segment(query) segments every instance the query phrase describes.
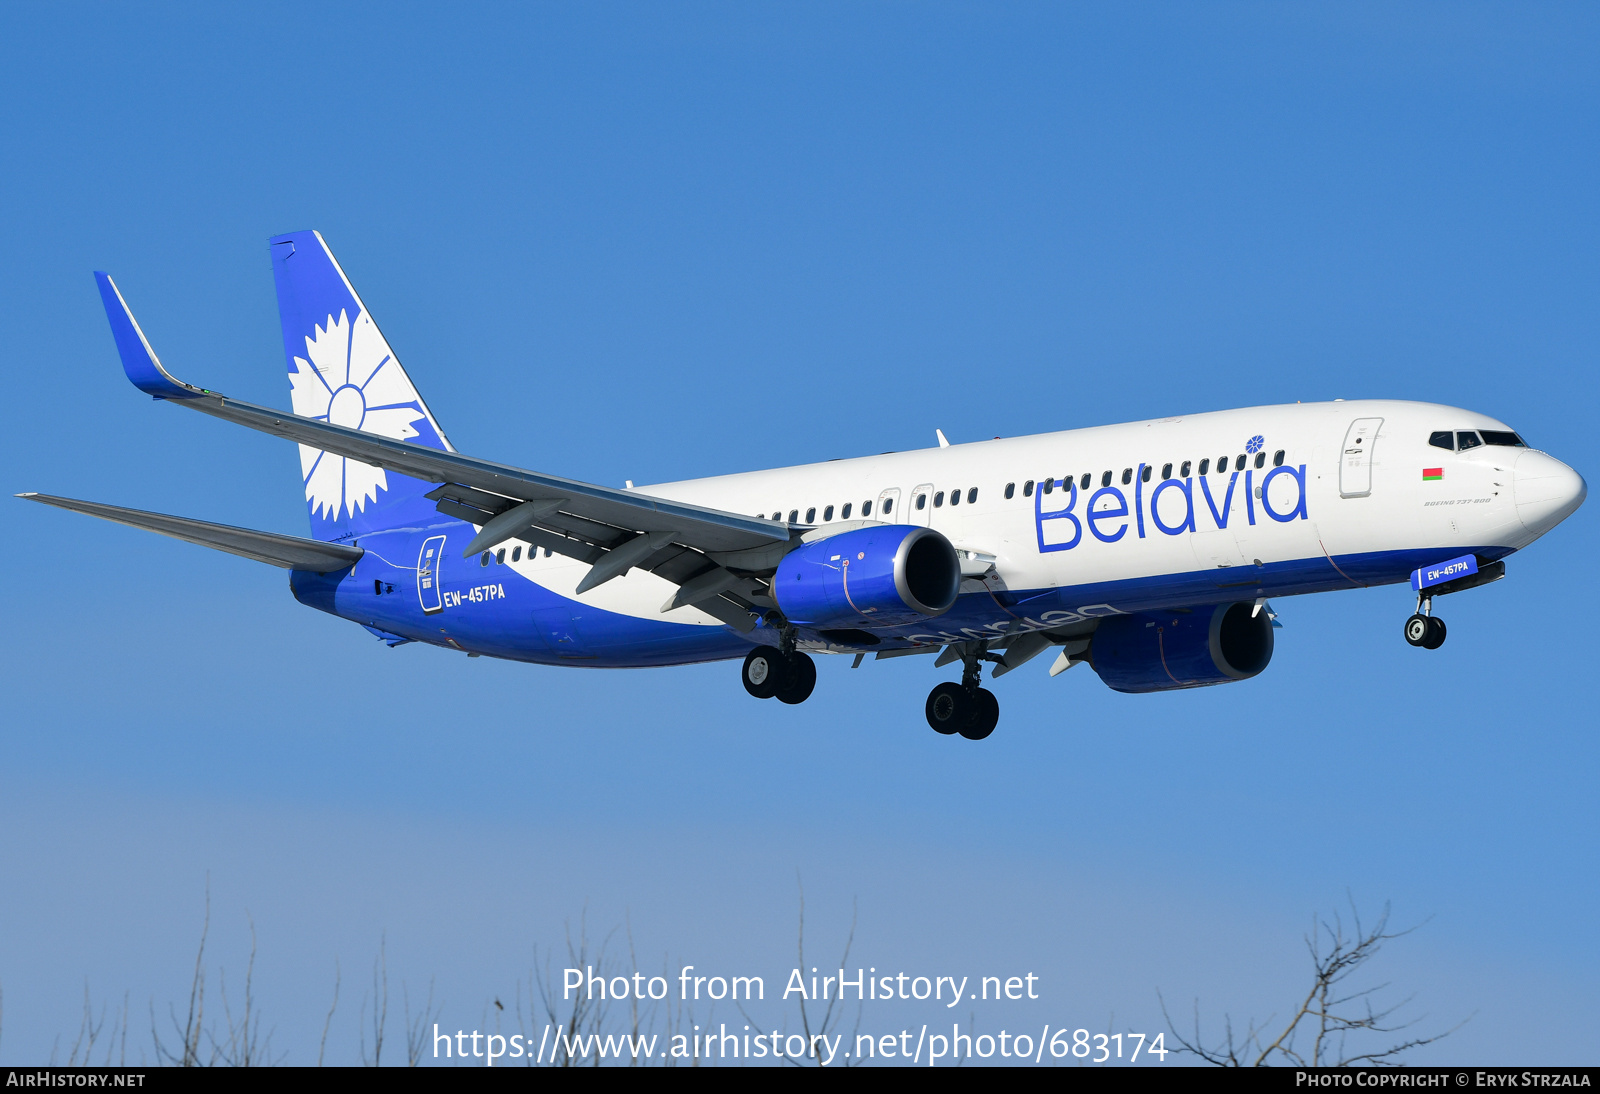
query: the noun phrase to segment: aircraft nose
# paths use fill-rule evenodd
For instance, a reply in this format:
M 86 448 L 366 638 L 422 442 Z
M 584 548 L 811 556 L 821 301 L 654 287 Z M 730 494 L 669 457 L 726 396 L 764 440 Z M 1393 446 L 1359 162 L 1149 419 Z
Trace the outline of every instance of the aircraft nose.
M 1558 460 L 1541 452 L 1530 450 L 1520 453 L 1513 471 L 1514 497 L 1518 517 L 1529 530 L 1537 535 L 1548 531 L 1574 512 L 1582 503 L 1587 494 L 1586 482 L 1577 472 Z

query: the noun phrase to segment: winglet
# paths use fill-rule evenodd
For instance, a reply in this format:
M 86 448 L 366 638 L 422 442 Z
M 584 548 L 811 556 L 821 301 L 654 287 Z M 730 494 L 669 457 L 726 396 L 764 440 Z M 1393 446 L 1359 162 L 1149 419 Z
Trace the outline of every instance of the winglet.
M 108 273 L 96 270 L 95 277 L 125 372 L 135 386 L 158 399 L 188 399 L 208 394 L 204 390 L 179 381 L 164 369 Z

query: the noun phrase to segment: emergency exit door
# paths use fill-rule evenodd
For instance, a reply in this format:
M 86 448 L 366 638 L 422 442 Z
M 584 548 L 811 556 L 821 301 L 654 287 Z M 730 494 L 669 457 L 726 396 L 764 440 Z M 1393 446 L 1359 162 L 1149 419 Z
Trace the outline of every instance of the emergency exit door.
M 883 491 L 878 498 L 875 512 L 878 520 L 890 523 L 907 523 L 908 519 L 900 512 L 899 500 L 901 492 L 899 488 L 890 488 Z

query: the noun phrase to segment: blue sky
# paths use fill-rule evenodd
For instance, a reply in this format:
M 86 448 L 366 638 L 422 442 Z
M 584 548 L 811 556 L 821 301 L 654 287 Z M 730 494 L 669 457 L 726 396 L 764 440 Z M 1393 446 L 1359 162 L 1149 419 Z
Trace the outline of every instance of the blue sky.
M 1493 413 L 1594 480 L 1600 18 L 1584 5 L 738 5 L 416 8 L 280 5 L 259 9 L 59 5 L 0 15 L 0 203 L 10 212 L 0 302 L 14 412 L 5 441 L 5 484 L 303 535 L 307 520 L 291 445 L 147 401 L 122 380 L 89 271 L 112 270 L 162 357 L 180 376 L 255 402 L 289 405 L 265 239 L 301 227 L 322 230 L 456 445 L 473 453 L 599 482 L 656 481 L 924 446 L 939 426 L 955 441 L 1274 402 L 1368 396 L 1439 400 Z M 1450 642 L 1430 655 L 1402 643 L 1409 593 L 1388 588 L 1284 601 L 1275 663 L 1248 684 L 1156 697 L 1112 694 L 1084 669 L 1053 680 L 1031 667 L 998 683 L 1002 728 L 982 745 L 936 738 L 920 716 L 931 664 L 823 662 L 815 697 L 794 709 L 747 699 L 732 664 L 614 674 L 536 668 L 378 644 L 356 627 L 296 606 L 278 569 L 14 501 L 0 509 L 14 557 L 2 659 L 9 710 L 0 733 L 0 1061 L 39 1062 L 73 1039 L 83 998 L 132 1004 L 131 1040 L 146 1045 L 147 1008 L 185 997 L 209 871 L 215 964 L 240 975 L 254 919 L 262 1006 L 292 1062 L 313 1060 L 337 962 L 345 977 L 328 1056 L 356 1060 L 361 984 L 384 937 L 393 981 L 435 986 L 448 1025 L 473 1028 L 584 911 L 597 934 L 629 919 L 643 960 L 786 976 L 802 877 L 815 953 L 836 953 L 856 902 L 856 957 L 880 968 L 1041 974 L 1046 999 L 976 1021 L 1158 1030 L 1157 994 L 1237 1017 L 1281 1011 L 1302 984 L 1307 923 L 1347 901 L 1424 927 L 1385 952 L 1382 969 L 1434 1028 L 1477 1017 L 1418 1062 L 1593 1062 L 1600 1016 L 1593 664 L 1592 504 L 1510 563 L 1507 581 L 1440 602 Z M 862 1028 L 927 1020 L 911 1007 Z

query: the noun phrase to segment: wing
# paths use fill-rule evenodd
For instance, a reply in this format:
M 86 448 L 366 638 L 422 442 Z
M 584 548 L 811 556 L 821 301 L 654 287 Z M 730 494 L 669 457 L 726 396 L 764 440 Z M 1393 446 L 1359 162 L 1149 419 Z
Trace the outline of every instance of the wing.
M 528 470 L 454 452 L 443 451 L 235 400 L 176 379 L 162 366 L 109 275 L 95 273 L 125 371 L 134 385 L 152 395 L 240 425 L 442 486 L 428 495 L 442 513 L 483 526 L 464 553 L 469 555 L 513 538 L 535 543 L 594 565 L 579 592 L 638 567 L 649 570 L 681 587 L 662 612 L 689 603 L 744 631 L 754 627 L 750 613 L 774 608 L 761 577 L 771 573 L 794 539 L 787 525 Z
M 37 493 L 22 493 L 17 497 L 83 513 L 161 534 L 284 568 L 329 573 L 350 567 L 365 554 L 360 548 L 206 522 L 192 519 Z

